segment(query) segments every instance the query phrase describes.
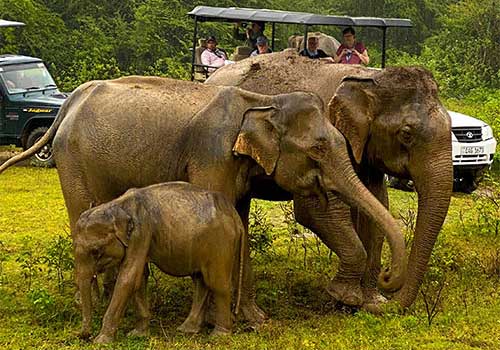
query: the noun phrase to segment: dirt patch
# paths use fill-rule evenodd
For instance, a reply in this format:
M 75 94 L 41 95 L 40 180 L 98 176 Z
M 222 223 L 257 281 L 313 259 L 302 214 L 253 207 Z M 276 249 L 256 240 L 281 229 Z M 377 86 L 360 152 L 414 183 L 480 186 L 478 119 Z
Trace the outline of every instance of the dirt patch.
M 14 156 L 21 153 L 23 151 L 20 149 L 0 149 L 0 164 L 2 164 L 9 159 Z M 29 160 L 25 160 L 16 164 L 16 166 L 29 166 Z

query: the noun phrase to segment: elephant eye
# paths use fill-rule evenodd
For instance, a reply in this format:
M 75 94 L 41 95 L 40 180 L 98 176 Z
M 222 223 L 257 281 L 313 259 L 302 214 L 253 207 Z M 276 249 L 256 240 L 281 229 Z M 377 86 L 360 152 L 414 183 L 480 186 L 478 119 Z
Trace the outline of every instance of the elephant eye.
M 398 137 L 401 143 L 408 146 L 411 145 L 412 142 L 414 138 L 413 139 L 412 128 L 409 126 L 407 125 L 405 126 L 399 130 Z
M 321 138 L 317 140 L 316 140 L 315 144 L 309 149 L 309 156 L 314 160 L 319 160 L 323 158 L 326 154 L 328 150 L 328 143 L 326 139 Z

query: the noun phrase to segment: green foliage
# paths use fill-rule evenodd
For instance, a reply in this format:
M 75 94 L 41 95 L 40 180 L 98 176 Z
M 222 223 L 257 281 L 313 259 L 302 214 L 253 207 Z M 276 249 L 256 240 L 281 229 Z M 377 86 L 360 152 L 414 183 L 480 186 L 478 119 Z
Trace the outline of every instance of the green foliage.
M 274 226 L 270 220 L 267 216 L 265 211 L 263 207 L 257 204 L 254 204 L 251 213 L 250 211 L 249 226 L 249 245 L 252 252 L 257 253 L 263 255 L 267 255 L 271 253 L 272 243 L 274 239 L 272 231 Z
M 37 288 L 30 290 L 27 294 L 27 298 L 32 309 L 34 315 L 38 321 L 47 322 L 52 319 L 56 311 L 56 303 L 54 297 L 49 293 L 47 289 L 43 288 Z
M 56 276 L 58 289 L 60 293 L 64 293 L 64 287 L 67 280 L 66 275 L 67 273 L 71 274 L 74 266 L 74 260 L 72 252 L 72 242 L 68 234 L 63 235 L 59 235 L 50 242 L 44 257 L 44 261 L 48 268 L 48 273 L 49 277 Z
M 26 290 L 30 291 L 32 287 L 32 283 L 35 278 L 39 273 L 43 271 L 42 266 L 43 259 L 39 252 L 35 251 L 31 245 L 26 241 L 23 243 L 23 248 L 16 260 L 19 265 L 21 269 L 22 276 L 24 277 L 26 285 Z

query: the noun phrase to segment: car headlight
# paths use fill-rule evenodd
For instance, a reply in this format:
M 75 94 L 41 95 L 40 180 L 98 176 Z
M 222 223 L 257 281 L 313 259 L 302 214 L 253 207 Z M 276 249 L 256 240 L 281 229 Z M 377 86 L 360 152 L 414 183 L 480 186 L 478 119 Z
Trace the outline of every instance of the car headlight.
M 483 140 L 487 140 L 493 138 L 493 132 L 492 128 L 488 125 L 484 125 L 482 129 L 482 138 Z

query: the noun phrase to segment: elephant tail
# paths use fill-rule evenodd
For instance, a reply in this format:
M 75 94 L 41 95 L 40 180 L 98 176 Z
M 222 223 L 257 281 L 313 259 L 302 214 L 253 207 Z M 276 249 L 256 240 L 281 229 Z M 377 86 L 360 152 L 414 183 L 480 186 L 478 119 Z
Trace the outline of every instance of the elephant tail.
M 239 215 L 237 221 L 240 233 L 240 241 L 239 264 L 239 271 L 238 282 L 237 297 L 235 309 L 235 315 L 238 315 L 240 306 L 241 298 L 241 293 L 243 285 L 244 264 L 245 248 L 247 241 L 247 233 L 242 224 Z
M 51 126 L 45 134 L 32 146 L 28 149 L 17 155 L 9 159 L 0 166 L 0 173 L 1 173 L 11 166 L 19 162 L 29 158 L 36 154 L 38 152 L 47 144 L 52 141 L 56 134 L 58 129 L 65 117 L 70 106 L 71 106 L 80 98 L 82 94 L 93 82 L 88 83 L 84 84 L 75 90 L 65 101 L 61 107 L 54 121 Z

